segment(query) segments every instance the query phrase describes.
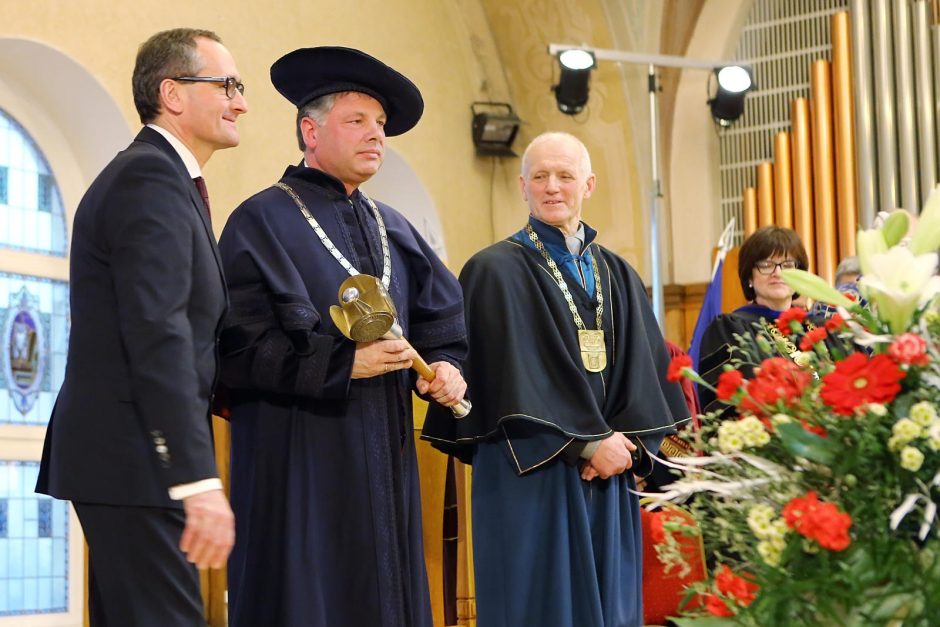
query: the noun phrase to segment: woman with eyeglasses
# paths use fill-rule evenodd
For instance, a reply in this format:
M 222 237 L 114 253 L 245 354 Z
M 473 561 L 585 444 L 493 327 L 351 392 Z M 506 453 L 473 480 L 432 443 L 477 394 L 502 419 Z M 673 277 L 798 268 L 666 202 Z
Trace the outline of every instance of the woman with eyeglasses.
M 766 226 L 755 231 L 741 246 L 739 258 L 739 277 L 744 294 L 749 302 L 733 312 L 716 317 L 706 330 L 702 340 L 698 370 L 705 381 L 714 386 L 726 363 L 732 359 L 731 347 L 739 345 L 734 334 L 742 335 L 760 333 L 774 343 L 783 342 L 788 357 L 795 358 L 799 355 L 798 344 L 791 336 L 785 336 L 776 328 L 776 321 L 780 314 L 790 308 L 796 293 L 782 280 L 781 271 L 787 269 L 808 269 L 807 253 L 797 233 L 789 228 Z M 699 395 L 703 412 L 713 411 L 722 407 L 716 400 L 714 393 L 699 385 Z M 742 374 L 748 379 L 752 374 L 751 368 L 741 367 Z

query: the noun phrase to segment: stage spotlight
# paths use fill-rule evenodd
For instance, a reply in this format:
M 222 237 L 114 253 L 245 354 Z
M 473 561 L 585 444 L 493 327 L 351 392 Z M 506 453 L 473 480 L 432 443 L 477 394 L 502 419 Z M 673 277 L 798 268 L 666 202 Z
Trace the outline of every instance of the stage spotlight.
M 561 112 L 570 115 L 574 115 L 582 111 L 588 99 L 590 74 L 596 63 L 593 52 L 580 49 L 567 49 L 558 54 L 558 58 L 560 69 L 559 83 L 552 88 L 555 93 L 556 103 Z
M 479 156 L 516 156 L 512 149 L 512 145 L 522 122 L 508 103 L 486 102 L 476 102 L 471 105 L 472 117 L 472 140 Z
M 741 116 L 744 110 L 746 94 L 753 89 L 753 82 L 749 71 L 741 66 L 725 66 L 714 70 L 717 86 L 714 95 L 708 101 L 712 116 L 716 123 L 720 126 L 725 127 L 729 126 Z

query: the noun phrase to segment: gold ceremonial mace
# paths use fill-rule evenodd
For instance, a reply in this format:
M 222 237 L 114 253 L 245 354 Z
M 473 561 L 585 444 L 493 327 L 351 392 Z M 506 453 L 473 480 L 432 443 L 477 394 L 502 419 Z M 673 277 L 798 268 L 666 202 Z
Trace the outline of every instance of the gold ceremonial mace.
M 350 277 L 341 284 L 338 294 L 339 306 L 334 305 L 330 307 L 330 315 L 338 329 L 348 338 L 357 342 L 370 342 L 381 338 L 405 340 L 402 330 L 397 321 L 397 312 L 390 295 L 379 279 L 370 275 L 359 274 Z M 413 362 L 412 368 L 428 381 L 435 380 L 435 373 L 419 355 Z M 458 404 L 450 407 L 455 417 L 462 418 L 469 414 L 472 404 L 466 399 L 462 399 Z

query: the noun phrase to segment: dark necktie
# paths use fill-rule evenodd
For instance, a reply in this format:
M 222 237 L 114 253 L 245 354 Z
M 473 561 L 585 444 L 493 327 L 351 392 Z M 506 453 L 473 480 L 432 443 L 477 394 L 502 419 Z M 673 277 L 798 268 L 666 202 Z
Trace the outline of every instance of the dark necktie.
M 211 224 L 211 214 L 210 205 L 207 187 L 203 176 L 193 178 L 193 180 L 199 192 L 206 210 L 209 221 Z

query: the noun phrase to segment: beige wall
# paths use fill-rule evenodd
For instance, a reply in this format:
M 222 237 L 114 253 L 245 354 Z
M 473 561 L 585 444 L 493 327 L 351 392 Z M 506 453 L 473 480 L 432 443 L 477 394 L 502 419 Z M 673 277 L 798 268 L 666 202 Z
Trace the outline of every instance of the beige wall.
M 205 169 L 216 210 L 216 230 L 220 232 L 228 212 L 247 196 L 275 181 L 286 164 L 300 158 L 292 137 L 293 108 L 270 87 L 267 70 L 274 59 L 295 47 L 328 44 L 350 45 L 368 51 L 404 72 L 420 86 L 426 99 L 426 114 L 416 129 L 389 142 L 420 179 L 438 210 L 451 267 L 457 270 L 473 252 L 521 227 L 527 213 L 517 190 L 518 159 L 482 159 L 475 157 L 470 136 L 470 103 L 476 100 L 509 100 L 526 123 L 516 144 L 519 152 L 530 138 L 545 130 L 566 130 L 580 136 L 590 148 L 599 183 L 598 193 L 585 205 L 585 219 L 600 231 L 600 241 L 630 260 L 647 279 L 648 133 L 644 68 L 602 63 L 592 75 L 591 99 L 585 112 L 573 118 L 558 113 L 550 87 L 557 79 L 557 65 L 545 50 L 550 42 L 577 43 L 658 52 L 663 10 L 655 2 L 595 0 L 399 0 L 393 3 L 370 0 L 324 0 L 317 2 L 234 2 L 175 0 L 140 3 L 116 3 L 111 0 L 35 0 L 29 3 L 0 0 L 0 37 L 35 39 L 62 52 L 87 70 L 116 104 L 130 131 L 138 127 L 128 84 L 138 43 L 157 30 L 185 24 L 217 30 L 235 56 L 246 85 L 250 112 L 241 119 L 242 145 L 216 154 Z M 684 250 L 696 225 L 680 220 L 671 225 L 682 233 L 671 240 L 677 250 Z M 700 280 L 695 270 L 683 272 L 680 267 L 698 268 L 704 262 L 696 257 L 680 260 L 676 279 Z M 64 94 L 63 124 L 95 125 L 91 115 L 71 120 Z M 687 185 L 687 195 L 700 198 L 697 184 Z M 673 164 L 683 151 L 672 148 Z M 691 116 L 704 117 L 699 104 Z
M 480 97 L 480 87 L 486 80 L 474 49 L 493 47 L 487 36 L 470 31 L 485 24 L 455 1 L 411 0 L 394 4 L 367 0 L 312 2 L 233 2 L 174 0 L 140 3 L 85 0 L 74 2 L 39 0 L 30 3 L 2 0 L 0 7 L 0 37 L 33 39 L 59 50 L 85 68 L 113 98 L 131 130 L 138 127 L 129 85 L 137 45 L 155 31 L 181 25 L 204 27 L 218 32 L 234 55 L 247 88 L 249 111 L 239 122 L 242 146 L 215 154 L 205 170 L 213 200 L 217 233 L 228 214 L 240 201 L 276 180 L 286 165 L 300 158 L 293 139 L 293 107 L 275 92 L 268 79 L 270 62 L 295 47 L 329 44 L 347 45 L 364 49 L 404 72 L 422 88 L 427 105 L 424 119 L 414 131 L 389 143 L 421 178 L 439 211 L 451 262 L 457 268 L 471 253 L 492 241 L 491 229 L 485 227 L 489 197 L 490 163 L 475 159 L 470 138 L 470 103 Z M 94 118 L 73 119 L 69 116 L 68 94 L 62 94 L 61 124 L 95 125 Z M 499 189 L 494 196 L 498 204 L 506 204 L 506 196 Z M 20 120 L 32 131 L 31 120 Z
M 633 121 L 625 99 L 618 65 L 601 62 L 591 77 L 591 94 L 587 109 L 577 116 L 565 116 L 558 112 L 550 87 L 558 78 L 557 62 L 546 53 L 549 43 L 588 44 L 602 49 L 613 46 L 604 3 L 599 0 L 568 1 L 518 0 L 482 0 L 492 32 L 502 58 L 512 98 L 520 116 L 528 123 L 522 130 L 522 145 L 545 129 L 571 132 L 583 139 L 591 154 L 593 167 L 598 179 L 598 187 L 592 198 L 585 204 L 584 219 L 599 231 L 599 241 L 624 256 L 645 275 L 646 251 L 641 187 L 638 182 L 634 141 L 643 141 L 643 137 L 635 138 Z M 500 209 L 496 221 L 498 235 L 504 235 L 516 230 L 525 218 L 526 208 L 517 202 Z M 514 162 L 500 175 L 507 181 L 518 174 L 518 163 Z
M 337 43 L 362 48 L 404 72 L 420 86 L 426 99 L 426 113 L 416 130 L 389 142 L 420 179 L 438 211 L 451 267 L 457 271 L 473 252 L 519 228 L 527 215 L 517 190 L 518 158 L 484 159 L 475 157 L 470 137 L 470 103 L 476 100 L 509 100 L 526 123 L 516 143 L 519 152 L 530 138 L 545 130 L 566 130 L 580 136 L 590 148 L 599 182 L 598 193 L 586 204 L 585 219 L 600 231 L 600 241 L 629 259 L 647 279 L 648 133 L 644 68 L 602 63 L 593 74 L 589 107 L 576 118 L 558 113 L 550 87 L 558 78 L 557 64 L 545 51 L 549 42 L 578 43 L 657 53 L 664 11 L 657 3 L 644 0 L 425 0 L 322 0 L 318 2 L 234 2 L 175 0 L 140 3 L 116 3 L 111 0 L 32 0 L 0 0 L 0 37 L 31 39 L 56 49 L 85 69 L 114 101 L 130 132 L 138 127 L 128 84 L 138 43 L 157 30 L 185 24 L 217 30 L 233 53 L 246 84 L 250 112 L 241 119 L 242 146 L 215 154 L 206 171 L 216 211 L 216 230 L 220 232 L 228 212 L 247 196 L 275 181 L 286 164 L 300 158 L 292 137 L 293 108 L 270 87 L 267 70 L 275 58 L 296 47 Z M 662 166 L 670 182 L 665 208 L 674 205 L 670 236 L 664 250 L 683 251 L 665 281 L 699 282 L 713 235 L 703 215 L 716 210 L 714 147 L 696 78 L 692 89 L 680 83 L 669 163 Z M 740 15 L 741 0 L 708 2 L 688 54 L 717 57 L 727 53 L 728 15 Z M 62 94 L 61 125 L 95 125 L 94 115 L 71 116 L 67 94 Z M 78 189 L 88 181 L 73 172 L 61 174 L 76 179 Z M 20 120 L 32 131 L 32 120 Z

